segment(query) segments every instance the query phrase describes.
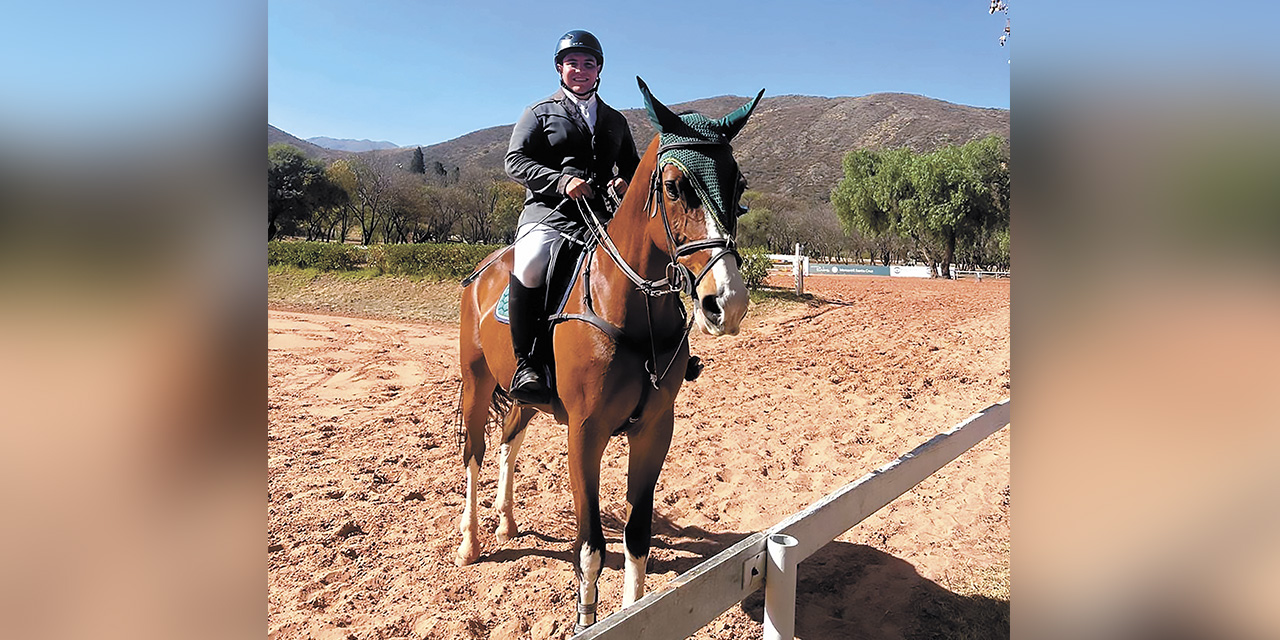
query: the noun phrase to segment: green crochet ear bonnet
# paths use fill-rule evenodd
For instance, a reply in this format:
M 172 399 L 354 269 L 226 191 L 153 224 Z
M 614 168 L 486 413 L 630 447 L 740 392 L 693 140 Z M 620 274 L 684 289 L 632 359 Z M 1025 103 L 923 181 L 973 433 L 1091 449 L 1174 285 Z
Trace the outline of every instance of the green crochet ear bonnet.
M 676 165 L 690 181 L 705 206 L 710 206 L 721 223 L 731 230 L 738 213 L 737 208 L 738 167 L 733 157 L 730 142 L 742 128 L 763 94 L 763 88 L 753 100 L 721 119 L 713 120 L 699 113 L 690 113 L 678 116 L 652 96 L 644 82 L 637 77 L 650 120 L 659 132 L 660 151 L 658 169 L 670 164 Z

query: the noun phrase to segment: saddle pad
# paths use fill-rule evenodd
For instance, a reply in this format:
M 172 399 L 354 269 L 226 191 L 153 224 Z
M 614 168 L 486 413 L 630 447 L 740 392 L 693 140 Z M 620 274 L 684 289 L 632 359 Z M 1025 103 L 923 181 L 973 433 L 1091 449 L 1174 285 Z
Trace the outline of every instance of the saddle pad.
M 548 310 L 548 316 L 562 313 L 567 304 L 571 292 L 581 271 L 582 262 L 590 252 L 584 251 L 579 254 L 576 260 L 569 279 L 563 286 L 559 301 Z M 509 303 L 510 284 L 503 291 L 494 310 L 494 318 L 504 324 L 510 324 Z

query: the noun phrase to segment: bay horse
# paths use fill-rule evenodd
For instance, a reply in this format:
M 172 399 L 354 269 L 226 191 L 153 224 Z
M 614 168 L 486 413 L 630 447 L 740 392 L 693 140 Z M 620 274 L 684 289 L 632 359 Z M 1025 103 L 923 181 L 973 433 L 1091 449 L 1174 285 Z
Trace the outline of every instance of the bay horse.
M 707 335 L 736 335 L 749 305 L 735 244 L 740 195 L 746 186 L 728 143 L 745 124 L 764 92 L 719 121 L 693 112 L 678 116 L 652 96 L 642 79 L 636 77 L 649 117 L 658 132 L 643 156 L 629 188 L 606 227 L 589 208 L 582 209 L 595 238 L 580 266 L 563 312 L 551 316 L 556 396 L 549 405 L 512 404 L 505 392 L 516 368 L 510 331 L 496 314 L 513 262 L 506 249 L 493 253 L 463 286 L 460 331 L 462 453 L 467 481 L 456 562 L 460 567 L 479 559 L 477 491 L 490 411 L 503 412 L 496 507 L 500 517 L 495 534 L 499 543 L 512 539 L 518 531 L 511 509 L 515 460 L 531 418 L 541 410 L 567 426 L 568 469 L 577 528 L 574 553 L 578 590 L 577 631 L 596 622 L 597 581 L 604 563 L 605 545 L 599 506 L 600 465 L 608 440 L 621 433 L 628 438 L 626 550 L 623 607 L 642 597 L 651 533 L 654 490 L 673 435 L 675 399 L 685 378 L 689 355 L 687 312 L 679 293 L 690 295 L 696 323 Z

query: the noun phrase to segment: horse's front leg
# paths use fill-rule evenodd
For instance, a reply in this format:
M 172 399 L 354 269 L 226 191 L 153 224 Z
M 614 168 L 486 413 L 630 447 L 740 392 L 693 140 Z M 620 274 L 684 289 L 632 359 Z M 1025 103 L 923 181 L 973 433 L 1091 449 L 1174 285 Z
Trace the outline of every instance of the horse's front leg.
M 605 545 L 599 507 L 600 464 L 610 433 L 608 429 L 593 429 L 585 424 L 570 429 L 568 448 L 568 466 L 578 531 L 574 546 L 575 570 L 579 582 L 576 633 L 595 623 L 598 598 L 597 582 L 605 562 Z
M 651 542 L 653 506 L 656 484 L 671 442 L 674 421 L 673 410 L 669 408 L 653 422 L 633 433 L 628 433 L 629 454 L 627 484 L 628 518 L 624 532 L 624 542 L 626 553 L 623 599 L 623 607 L 628 607 L 643 596 L 647 562 Z
M 514 405 L 504 421 L 503 440 L 499 450 L 499 471 L 498 488 L 495 505 L 499 513 L 499 523 L 496 530 L 496 537 L 499 543 L 504 543 L 517 536 L 518 530 L 513 514 L 513 495 L 514 475 L 516 458 L 526 433 L 526 427 L 537 410 L 523 405 Z

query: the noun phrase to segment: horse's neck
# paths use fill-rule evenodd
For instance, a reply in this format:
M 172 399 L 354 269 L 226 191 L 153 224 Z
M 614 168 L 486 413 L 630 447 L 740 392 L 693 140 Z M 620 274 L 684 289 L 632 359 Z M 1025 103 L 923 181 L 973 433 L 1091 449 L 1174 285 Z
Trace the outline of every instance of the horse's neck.
M 617 326 L 646 322 L 645 317 L 652 313 L 656 322 L 672 314 L 679 301 L 677 295 L 667 295 L 651 299 L 635 285 L 602 247 L 596 247 L 595 272 L 592 277 L 593 298 L 597 301 L 597 313 Z M 618 251 L 619 255 L 640 277 L 650 281 L 662 280 L 671 257 L 652 242 L 648 225 L 654 222 L 644 210 L 644 198 L 625 200 L 606 230 Z
M 617 248 L 620 255 L 633 270 L 646 280 L 659 280 L 663 278 L 666 266 L 670 261 L 669 256 L 652 242 L 649 227 L 650 222 L 655 222 L 643 210 L 643 206 L 634 206 L 636 202 L 630 202 L 628 207 L 620 207 L 614 218 L 607 227 L 607 232 Z

